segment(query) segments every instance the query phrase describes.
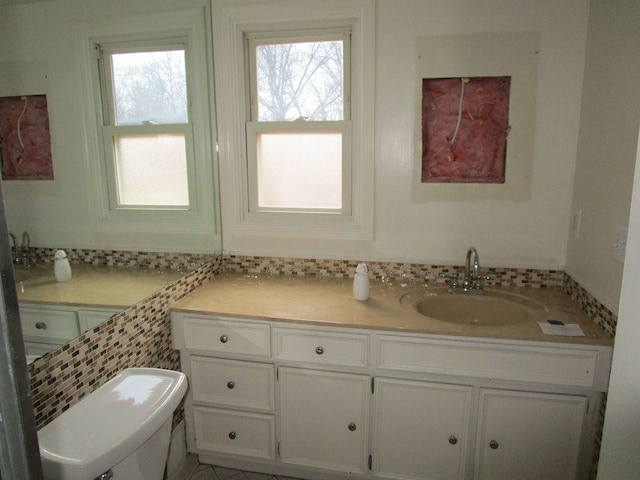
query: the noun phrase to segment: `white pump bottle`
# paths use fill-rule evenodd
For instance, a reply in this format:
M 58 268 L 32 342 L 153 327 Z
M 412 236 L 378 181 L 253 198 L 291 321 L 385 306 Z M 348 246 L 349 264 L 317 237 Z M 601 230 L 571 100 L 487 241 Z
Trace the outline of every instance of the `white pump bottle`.
M 356 300 L 364 301 L 368 299 L 369 293 L 369 282 L 368 269 L 366 264 L 360 262 L 357 266 L 353 284 L 353 295 Z
M 71 268 L 65 252 L 62 250 L 57 250 L 54 257 L 54 273 L 55 277 L 58 282 L 62 282 L 67 281 L 71 279 Z

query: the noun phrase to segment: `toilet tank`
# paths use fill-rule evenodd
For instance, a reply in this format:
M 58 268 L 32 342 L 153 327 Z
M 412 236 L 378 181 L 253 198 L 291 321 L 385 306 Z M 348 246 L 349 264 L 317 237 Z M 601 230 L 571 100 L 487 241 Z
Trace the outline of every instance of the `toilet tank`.
M 183 398 L 187 388 L 187 378 L 182 372 L 152 368 L 128 368 L 74 405 L 40 430 L 38 434 L 43 469 L 46 479 L 67 480 L 82 480 L 95 478 L 121 462 L 133 453 L 166 424 Z

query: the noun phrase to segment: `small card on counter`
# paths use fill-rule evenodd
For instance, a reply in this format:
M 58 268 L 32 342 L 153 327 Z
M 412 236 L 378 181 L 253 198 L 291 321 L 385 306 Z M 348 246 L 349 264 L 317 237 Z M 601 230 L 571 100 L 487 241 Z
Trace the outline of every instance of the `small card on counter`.
M 585 336 L 585 335 L 579 324 L 565 324 L 558 320 L 546 320 L 548 321 L 538 323 L 543 333 L 549 335 L 574 336 Z

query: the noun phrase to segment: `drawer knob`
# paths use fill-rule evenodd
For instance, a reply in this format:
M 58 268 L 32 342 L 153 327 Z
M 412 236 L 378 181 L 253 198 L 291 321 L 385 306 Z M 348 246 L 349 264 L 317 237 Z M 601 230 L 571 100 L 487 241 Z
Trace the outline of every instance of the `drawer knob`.
M 455 435 L 451 435 L 448 440 L 451 445 L 456 445 L 458 441 Z
M 36 329 L 43 330 L 47 330 L 47 324 L 43 322 L 37 322 L 35 325 Z
M 491 440 L 489 444 L 490 448 L 496 450 L 494 449 L 498 449 L 499 445 L 497 441 L 493 440 Z
M 354 431 L 356 431 L 357 427 L 355 423 L 354 424 L 353 422 L 348 425 L 348 429 L 353 432 Z
M 227 384 L 227 388 L 229 389 L 233 389 L 235 386 L 235 385 L 234 381 L 229 381 Z
M 237 435 L 235 431 L 231 431 L 228 435 L 228 437 L 232 440 L 236 439 Z
M 221 335 L 220 338 L 220 342 L 223 343 L 227 343 L 229 339 L 227 335 Z
M 315 350 L 316 354 L 321 355 L 324 353 L 324 348 L 321 346 L 317 346 Z

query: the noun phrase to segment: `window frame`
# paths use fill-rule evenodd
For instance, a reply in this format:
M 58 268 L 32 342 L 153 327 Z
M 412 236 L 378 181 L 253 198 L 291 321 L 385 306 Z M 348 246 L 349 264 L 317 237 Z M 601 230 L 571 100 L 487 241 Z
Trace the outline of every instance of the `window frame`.
M 218 125 L 220 144 L 220 171 L 222 196 L 226 201 L 221 205 L 225 248 L 234 248 L 234 241 L 242 237 L 276 237 L 299 240 L 324 238 L 361 240 L 373 238 L 373 171 L 375 44 L 375 2 L 371 0 L 330 0 L 314 3 L 283 0 L 266 5 L 258 1 L 250 1 L 242 5 L 226 0 L 213 0 L 212 8 Z M 250 94 L 247 82 L 248 57 L 244 38 L 251 35 L 276 37 L 286 31 L 287 36 L 330 30 L 351 30 L 350 51 L 351 104 L 350 135 L 348 145 L 351 161 L 348 177 L 350 185 L 349 211 L 341 213 L 258 211 L 251 205 L 248 139 L 250 112 Z
M 351 131 L 351 78 L 350 74 L 351 58 L 351 29 L 342 28 L 332 29 L 277 32 L 250 32 L 245 35 L 248 69 L 245 79 L 249 96 L 249 117 L 246 124 L 249 212 L 263 213 L 316 214 L 351 215 L 352 150 Z M 257 60 L 257 46 L 288 43 L 341 40 L 343 47 L 342 77 L 343 85 L 342 120 L 312 121 L 269 121 L 259 120 Z M 340 133 L 342 142 L 341 167 L 341 208 L 301 207 L 269 207 L 259 205 L 259 181 L 257 151 L 258 136 L 263 133 L 288 133 Z
M 98 127 L 101 132 L 101 158 L 106 175 L 109 209 L 113 211 L 151 211 L 166 212 L 187 211 L 193 209 L 196 202 L 195 165 L 193 142 L 193 125 L 191 121 L 190 83 L 191 71 L 187 37 L 169 38 L 162 37 L 156 38 L 150 37 L 142 40 L 121 40 L 97 42 L 93 45 L 97 56 L 97 72 L 100 98 L 99 115 L 102 119 L 102 124 Z M 113 67 L 112 56 L 125 53 L 155 52 L 163 50 L 184 50 L 187 97 L 187 123 L 139 124 L 116 125 L 115 87 L 113 83 Z M 185 142 L 185 156 L 187 175 L 188 205 L 122 204 L 119 197 L 118 177 L 115 147 L 116 136 L 166 134 L 168 133 L 183 135 Z
M 101 16 L 77 22 L 72 27 L 74 39 L 74 56 L 77 60 L 78 78 L 77 92 L 69 95 L 69 101 L 76 99 L 81 105 L 82 115 L 78 120 L 78 125 L 68 127 L 78 129 L 84 154 L 84 176 L 88 206 L 87 222 L 92 241 L 102 248 L 112 248 L 145 251 L 209 253 L 222 250 L 218 165 L 218 158 L 216 146 L 217 128 L 215 115 L 214 82 L 212 54 L 212 33 L 209 6 L 197 6 L 192 8 L 165 9 L 122 16 Z M 110 208 L 107 186 L 107 173 L 104 167 L 100 126 L 102 120 L 95 43 L 108 43 L 165 39 L 167 42 L 186 37 L 187 49 L 186 59 L 192 72 L 189 80 L 190 110 L 192 128 L 195 172 L 195 202 L 189 210 L 114 210 Z

